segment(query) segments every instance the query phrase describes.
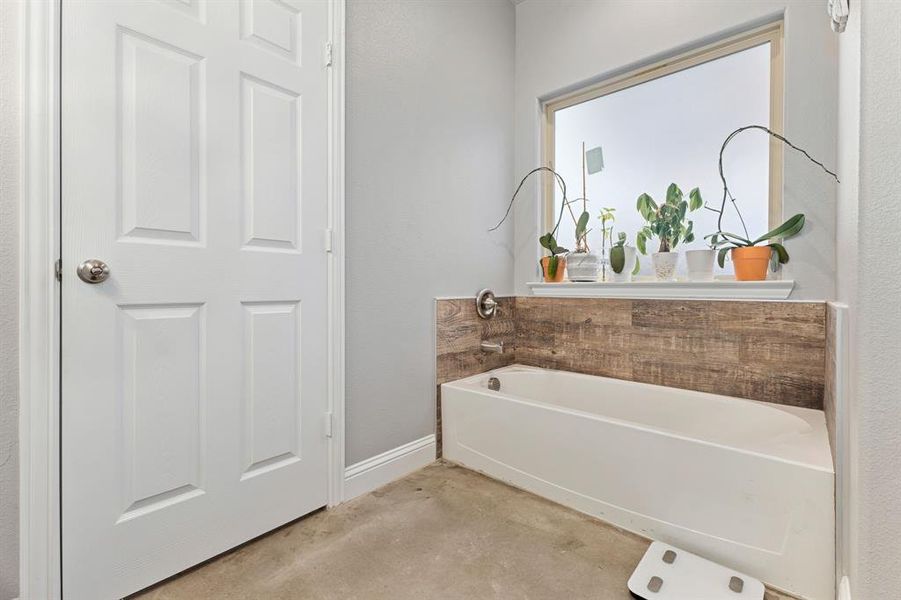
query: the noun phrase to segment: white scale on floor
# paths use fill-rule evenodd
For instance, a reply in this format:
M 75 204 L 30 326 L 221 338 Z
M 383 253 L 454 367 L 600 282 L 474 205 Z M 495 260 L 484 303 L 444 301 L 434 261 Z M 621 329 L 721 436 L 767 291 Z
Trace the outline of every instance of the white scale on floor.
M 655 541 L 650 546 L 628 581 L 628 588 L 634 596 L 647 600 L 762 600 L 764 596 L 764 586 L 760 581 L 680 549 Z

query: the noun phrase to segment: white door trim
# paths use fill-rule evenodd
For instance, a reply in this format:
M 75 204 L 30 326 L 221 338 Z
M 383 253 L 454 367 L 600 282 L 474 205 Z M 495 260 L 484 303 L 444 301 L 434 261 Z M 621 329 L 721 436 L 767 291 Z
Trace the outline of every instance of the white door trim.
M 60 288 L 54 276 L 54 262 L 59 257 L 60 131 L 60 0 L 31 0 L 24 5 L 21 29 L 25 39 L 22 68 L 22 92 L 23 120 L 21 153 L 22 185 L 20 198 L 19 361 L 20 535 L 20 599 L 55 599 L 60 597 L 59 483 L 59 342 Z
M 332 62 L 329 74 L 329 167 L 328 182 L 329 204 L 329 225 L 332 237 L 329 261 L 329 335 L 328 342 L 330 351 L 329 366 L 329 403 L 332 420 L 332 435 L 329 448 L 329 506 L 334 506 L 344 501 L 345 435 L 344 417 L 345 393 L 345 192 L 345 12 L 346 0 L 331 0 L 329 19 Z
M 61 0 L 27 0 L 19 27 L 25 37 L 22 67 L 22 96 L 23 110 L 21 159 L 22 185 L 20 197 L 19 360 L 20 534 L 20 596 L 23 600 L 61 598 L 60 511 L 59 463 L 60 441 L 59 405 L 60 329 L 60 287 L 53 275 L 55 261 L 60 255 L 60 26 Z M 333 238 L 329 261 L 329 404 L 333 425 L 329 448 L 329 507 L 341 503 L 344 492 L 344 96 L 345 0 L 330 0 L 330 25 L 333 61 L 329 73 L 329 224 Z M 71 265 L 65 265 L 64 272 L 72 273 Z

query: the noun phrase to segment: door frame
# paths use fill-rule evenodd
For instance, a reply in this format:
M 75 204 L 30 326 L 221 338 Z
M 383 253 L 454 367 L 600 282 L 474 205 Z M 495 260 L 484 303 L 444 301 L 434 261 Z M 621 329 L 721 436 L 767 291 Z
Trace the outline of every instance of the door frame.
M 60 143 L 61 9 L 61 0 L 27 0 L 22 7 L 19 29 L 23 37 L 21 150 L 19 317 L 19 534 L 19 597 L 23 599 L 60 599 L 62 566 L 60 531 L 60 390 L 61 287 L 55 276 L 55 264 L 60 255 L 61 147 Z M 331 237 L 328 259 L 328 400 L 332 423 L 328 454 L 328 507 L 344 501 L 344 423 L 345 203 L 344 199 L 345 53 L 345 0 L 329 0 L 329 28 L 331 51 L 328 88 L 328 208 Z M 63 265 L 63 272 L 72 274 L 71 265 Z

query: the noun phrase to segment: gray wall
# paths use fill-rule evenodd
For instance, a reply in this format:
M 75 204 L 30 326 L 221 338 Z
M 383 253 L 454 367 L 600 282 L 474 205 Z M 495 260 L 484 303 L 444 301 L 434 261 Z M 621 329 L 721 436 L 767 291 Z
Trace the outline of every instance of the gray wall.
M 18 276 L 18 230 L 17 217 L 19 197 L 19 64 L 20 60 L 18 22 L 20 6 L 18 2 L 0 2 L 0 269 L 0 372 L 0 600 L 8 600 L 18 595 L 18 448 L 17 439 L 18 417 L 18 322 L 17 318 L 18 302 L 17 280 Z
M 0 279 L 0 600 L 15 598 L 19 593 L 19 448 L 18 442 L 19 408 L 18 398 L 19 330 L 18 320 L 19 230 L 17 217 L 19 205 L 19 64 L 20 59 L 18 22 L 20 6 L 19 2 L 0 2 L 0 264 L 2 268 Z
M 841 196 L 838 238 L 840 297 L 850 306 L 849 357 L 850 495 L 846 504 L 850 509 L 850 543 L 844 555 L 854 599 L 896 598 L 901 587 L 901 544 L 901 398 L 897 378 L 897 366 L 901 361 L 901 308 L 897 305 L 901 290 L 901 254 L 896 243 L 901 214 L 898 192 L 901 187 L 901 75 L 901 3 L 873 0 L 851 3 L 851 23 L 841 43 L 841 106 L 842 158 L 852 179 Z M 856 122 L 860 126 L 857 140 L 853 136 Z
M 577 83 L 597 80 L 628 67 L 647 63 L 685 47 L 712 40 L 784 14 L 785 24 L 784 56 L 785 70 L 784 119 L 786 136 L 831 166 L 835 166 L 837 107 L 836 90 L 838 41 L 825 14 L 825 0 L 701 0 L 638 2 L 631 0 L 528 0 L 516 6 L 516 37 L 515 172 L 524 173 L 539 163 L 539 99 L 548 98 Z M 834 293 L 835 183 L 803 158 L 787 149 L 784 164 L 784 214 L 807 213 L 805 232 L 790 241 L 791 262 L 785 267 L 785 276 L 797 281 L 793 299 L 831 299 Z M 537 280 L 539 210 L 536 185 L 532 187 L 516 208 L 516 292 L 527 293 L 526 282 Z
M 435 431 L 435 367 L 433 333 L 433 297 L 451 295 L 473 295 L 481 287 L 492 287 L 501 294 L 512 291 L 511 226 L 489 235 L 486 230 L 501 216 L 512 188 L 512 114 L 514 63 L 514 8 L 508 0 L 449 1 L 433 0 L 349 0 L 347 5 L 346 204 L 347 300 L 346 411 L 347 464 L 352 464 Z

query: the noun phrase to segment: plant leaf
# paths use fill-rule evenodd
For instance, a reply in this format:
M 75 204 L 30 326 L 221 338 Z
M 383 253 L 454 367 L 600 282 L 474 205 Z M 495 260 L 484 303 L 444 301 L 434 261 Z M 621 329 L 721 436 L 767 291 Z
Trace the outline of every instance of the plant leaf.
M 576 227 L 576 238 L 581 239 L 587 232 L 586 230 L 590 216 L 588 212 L 584 211 L 580 216 L 577 222 Z
M 778 259 L 779 264 L 786 264 L 789 260 L 789 255 L 786 249 L 782 244 L 778 243 L 771 243 L 767 245 L 774 250 L 774 254 Z
M 718 263 L 721 268 L 724 268 L 725 264 L 725 258 L 727 254 L 731 249 L 731 247 L 726 247 L 720 249 L 718 253 L 717 260 Z
M 649 221 L 651 216 L 657 209 L 657 205 L 647 193 L 643 193 L 638 197 L 636 205 L 638 211 L 646 221 Z
M 559 260 L 557 256 L 551 256 L 548 261 L 548 278 L 553 279 L 556 275 Z
M 703 201 L 698 187 L 694 187 L 689 193 L 690 203 L 689 207 L 691 211 L 697 210 L 703 206 Z
M 542 247 L 550 251 L 553 251 L 557 244 L 552 233 L 548 233 L 539 237 L 539 242 Z
M 735 234 L 727 232 L 719 232 L 719 235 L 723 237 L 727 241 L 737 246 L 750 246 L 754 245 L 751 241 L 744 238 Z
M 642 231 L 637 234 L 636 239 L 636 244 L 637 248 L 642 255 L 646 255 L 646 244 L 647 238 L 644 231 Z
M 636 257 L 635 267 L 633 268 L 632 275 L 638 275 L 640 271 L 641 265 L 640 267 L 640 262 L 637 256 Z
M 622 272 L 625 265 L 625 249 L 621 246 L 616 246 L 610 250 L 610 257 L 611 267 L 615 273 L 619 274 Z
M 761 242 L 775 238 L 787 239 L 797 234 L 802 230 L 805 223 L 805 214 L 796 214 L 778 227 L 768 232 L 753 242 L 753 246 Z
M 671 183 L 667 188 L 666 197 L 666 204 L 676 204 L 682 200 L 683 194 L 681 190 L 675 183 Z

